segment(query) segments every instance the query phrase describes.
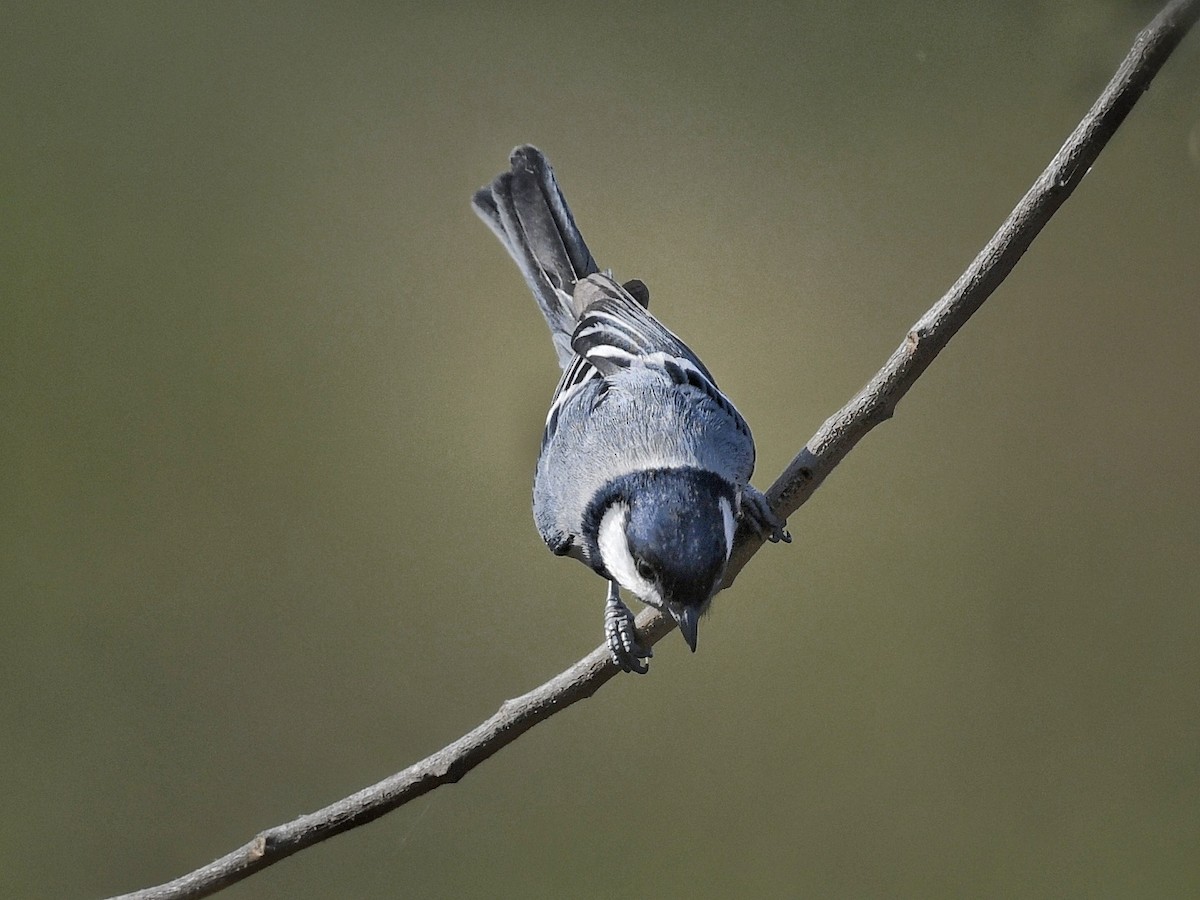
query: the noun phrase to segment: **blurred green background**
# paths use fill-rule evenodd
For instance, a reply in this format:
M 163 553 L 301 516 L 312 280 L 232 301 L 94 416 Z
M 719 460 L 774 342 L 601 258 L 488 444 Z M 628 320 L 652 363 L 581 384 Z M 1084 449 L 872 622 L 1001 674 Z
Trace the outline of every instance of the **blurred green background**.
M 600 643 L 603 585 L 581 566 L 548 555 L 530 521 L 530 482 L 544 411 L 558 375 L 544 325 L 515 268 L 467 205 L 519 141 L 547 150 L 600 263 L 651 285 L 657 312 L 703 356 L 754 427 L 764 488 L 822 422 L 859 388 L 979 249 L 1090 105 L 1155 7 L 1153 3 L 561 4 L 434 9 L 401 3 L 312 6 L 224 3 L 12 7 L 0 43 L 3 252 L 0 705 L 0 897 L 94 897 L 164 881 L 427 755 Z M 900 406 L 790 522 L 797 543 L 761 553 L 704 623 L 699 654 L 669 637 L 646 678 L 623 677 L 523 738 L 467 777 L 371 825 L 292 858 L 223 894 L 231 898 L 610 896 L 1185 897 L 1200 894 L 1200 355 L 1200 35 L 1190 36 L 1033 250 Z

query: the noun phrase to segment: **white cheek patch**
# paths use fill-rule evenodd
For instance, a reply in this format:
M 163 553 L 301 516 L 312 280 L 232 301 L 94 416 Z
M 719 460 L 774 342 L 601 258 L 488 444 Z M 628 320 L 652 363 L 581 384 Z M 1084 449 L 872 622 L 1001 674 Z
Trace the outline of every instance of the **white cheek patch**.
M 624 588 L 635 594 L 641 599 L 654 605 L 653 598 L 657 598 L 657 590 L 654 585 L 639 574 L 625 535 L 629 509 L 625 503 L 614 503 L 605 512 L 600 522 L 598 533 L 598 544 L 602 561 L 612 577 Z
M 731 554 L 736 528 L 736 524 L 730 503 L 723 495 L 718 500 L 723 519 L 726 544 L 726 559 L 728 560 Z

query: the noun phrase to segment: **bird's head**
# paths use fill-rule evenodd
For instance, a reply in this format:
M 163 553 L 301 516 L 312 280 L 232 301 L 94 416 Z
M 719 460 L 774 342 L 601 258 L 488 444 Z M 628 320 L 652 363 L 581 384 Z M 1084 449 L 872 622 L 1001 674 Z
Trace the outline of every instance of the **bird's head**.
M 645 602 L 673 616 L 690 648 L 696 650 L 698 622 L 721 583 L 734 538 L 736 491 L 730 483 L 715 474 L 695 468 L 675 468 L 636 472 L 616 480 L 592 508 L 596 518 L 597 569 Z

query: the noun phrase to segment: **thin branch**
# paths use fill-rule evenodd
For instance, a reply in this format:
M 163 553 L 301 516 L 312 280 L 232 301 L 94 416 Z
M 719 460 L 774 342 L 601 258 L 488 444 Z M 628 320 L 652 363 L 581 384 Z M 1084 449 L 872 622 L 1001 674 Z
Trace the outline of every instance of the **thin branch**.
M 883 367 L 845 407 L 827 420 L 766 493 L 774 509 L 787 517 L 797 511 L 848 452 L 874 427 L 891 417 L 898 402 L 948 342 L 1008 274 L 1050 218 L 1073 191 L 1178 43 L 1200 16 L 1200 0 L 1174 0 L 1141 33 L 1103 93 L 1036 182 L 957 282 L 911 329 Z M 124 895 L 117 900 L 177 900 L 207 896 L 307 847 L 373 820 L 443 784 L 458 782 L 467 772 L 546 718 L 595 692 L 618 672 L 603 645 L 550 681 L 522 696 L 505 702 L 492 717 L 452 744 L 389 778 L 315 812 L 262 832 L 247 844 L 197 870 L 165 884 Z M 652 645 L 676 627 L 672 619 L 648 609 L 638 616 L 638 632 Z M 763 540 L 741 531 L 726 575 L 726 587 L 762 545 Z

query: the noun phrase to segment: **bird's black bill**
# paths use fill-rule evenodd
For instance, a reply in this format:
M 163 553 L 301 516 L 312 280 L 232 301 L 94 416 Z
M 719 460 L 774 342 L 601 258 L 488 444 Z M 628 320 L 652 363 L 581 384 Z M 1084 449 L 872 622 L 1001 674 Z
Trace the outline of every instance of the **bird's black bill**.
M 679 613 L 674 615 L 679 625 L 680 631 L 692 652 L 695 652 L 697 646 L 699 613 L 694 607 L 684 607 Z

